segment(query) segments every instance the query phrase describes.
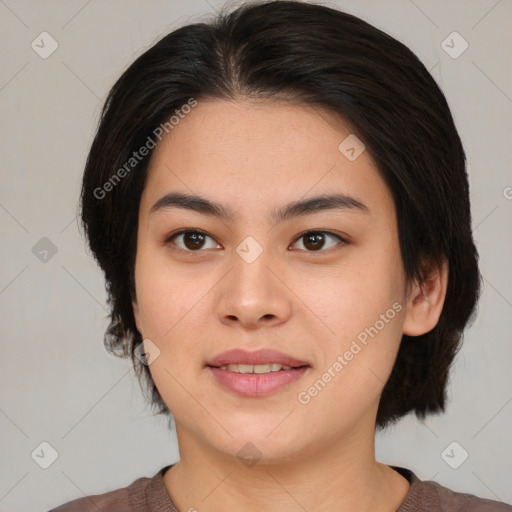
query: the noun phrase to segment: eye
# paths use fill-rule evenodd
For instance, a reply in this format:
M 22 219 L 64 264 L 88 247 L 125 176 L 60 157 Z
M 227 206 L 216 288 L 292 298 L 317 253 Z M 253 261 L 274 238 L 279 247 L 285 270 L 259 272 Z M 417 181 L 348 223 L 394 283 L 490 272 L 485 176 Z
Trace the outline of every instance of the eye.
M 199 252 L 203 249 L 222 248 L 206 233 L 199 230 L 182 230 L 169 236 L 165 241 L 165 244 L 172 243 L 182 250 L 188 252 Z M 348 243 L 343 237 L 334 233 L 328 231 L 312 230 L 300 235 L 296 240 L 292 246 L 298 243 L 298 241 L 305 240 L 302 245 L 305 249 L 298 248 L 310 252 L 323 252 L 336 246 L 336 243 L 326 244 L 326 240 L 331 239 L 336 239 L 343 244 Z M 209 238 L 213 243 L 209 248 L 205 241 Z
M 295 243 L 303 239 L 306 241 L 301 243 L 308 252 L 325 252 L 321 249 L 330 249 L 337 244 L 332 244 L 326 248 L 326 238 L 333 238 L 337 239 L 344 244 L 348 242 L 345 239 L 339 235 L 332 233 L 328 231 L 322 231 L 316 230 L 314 231 L 309 231 L 301 234 Z
M 207 239 L 214 240 L 204 232 L 197 230 L 182 230 L 169 236 L 165 241 L 166 244 L 181 239 L 181 244 L 176 242 L 177 248 L 190 252 L 198 252 L 199 249 L 205 248 L 205 240 Z M 206 247 L 207 248 L 217 248 L 215 247 Z M 218 243 L 216 247 L 220 247 Z

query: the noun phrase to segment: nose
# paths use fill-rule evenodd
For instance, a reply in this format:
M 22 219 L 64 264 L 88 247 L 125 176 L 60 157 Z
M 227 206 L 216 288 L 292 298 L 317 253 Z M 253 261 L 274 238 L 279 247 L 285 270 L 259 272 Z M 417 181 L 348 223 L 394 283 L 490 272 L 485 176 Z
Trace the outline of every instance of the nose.
M 238 325 L 246 329 L 254 330 L 263 327 L 275 326 L 287 321 L 291 315 L 293 294 L 286 285 L 282 276 L 284 272 L 280 272 L 272 261 L 272 256 L 265 249 L 254 261 L 248 262 L 236 253 L 233 258 L 233 268 L 219 284 L 217 302 L 217 314 L 220 322 L 231 326 Z

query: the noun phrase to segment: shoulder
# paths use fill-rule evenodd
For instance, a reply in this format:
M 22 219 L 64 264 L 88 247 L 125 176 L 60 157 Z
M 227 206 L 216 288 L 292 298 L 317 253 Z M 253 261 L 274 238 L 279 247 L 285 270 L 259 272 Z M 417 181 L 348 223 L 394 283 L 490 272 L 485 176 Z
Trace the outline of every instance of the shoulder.
M 49 512 L 99 512 L 117 512 L 122 510 L 124 512 L 133 512 L 141 510 L 140 508 L 134 509 L 133 506 L 136 496 L 144 495 L 146 490 L 152 479 L 147 477 L 141 477 L 132 482 L 129 486 L 101 494 L 87 496 L 70 501 L 50 510 Z
M 444 512 L 512 512 L 512 505 L 488 499 L 481 498 L 472 494 L 456 492 L 433 481 L 422 481 L 411 471 L 400 468 L 408 474 L 408 479 L 411 484 L 410 490 L 404 502 L 397 512 L 431 512 L 435 511 Z
M 428 481 L 420 483 L 424 488 L 425 492 L 435 495 L 440 505 L 440 510 L 448 512 L 512 512 L 512 505 L 497 501 L 478 497 L 472 494 L 455 492 L 450 489 L 443 486 L 436 482 Z

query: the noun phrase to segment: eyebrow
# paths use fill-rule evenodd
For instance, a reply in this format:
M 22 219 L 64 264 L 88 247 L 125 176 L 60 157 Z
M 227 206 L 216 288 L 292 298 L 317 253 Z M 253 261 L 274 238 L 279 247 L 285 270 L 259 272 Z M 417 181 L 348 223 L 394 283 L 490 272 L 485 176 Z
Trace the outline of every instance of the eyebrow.
M 325 194 L 304 200 L 288 203 L 275 209 L 271 213 L 270 218 L 273 223 L 278 223 L 298 216 L 302 216 L 328 210 L 344 210 L 370 214 L 369 208 L 360 201 L 350 196 L 343 194 Z M 173 192 L 165 195 L 158 200 L 150 209 L 150 214 L 171 208 L 178 208 L 192 210 L 205 215 L 217 217 L 221 219 L 229 221 L 234 219 L 236 215 L 230 208 L 200 196 L 180 193 L 178 192 Z

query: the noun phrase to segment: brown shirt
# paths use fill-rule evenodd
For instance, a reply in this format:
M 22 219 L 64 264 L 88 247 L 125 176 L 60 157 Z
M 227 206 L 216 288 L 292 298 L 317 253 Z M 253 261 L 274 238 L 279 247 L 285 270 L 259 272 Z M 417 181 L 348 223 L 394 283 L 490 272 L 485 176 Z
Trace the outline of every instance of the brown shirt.
M 180 512 L 171 501 L 163 482 L 163 475 L 170 465 L 163 468 L 151 478 L 143 477 L 136 480 L 127 487 L 102 494 L 76 499 L 51 510 L 51 512 Z M 410 489 L 403 503 L 396 512 L 512 512 L 512 506 L 495 501 L 479 498 L 473 495 L 454 492 L 433 481 L 421 481 L 409 469 L 391 466 L 409 481 Z

